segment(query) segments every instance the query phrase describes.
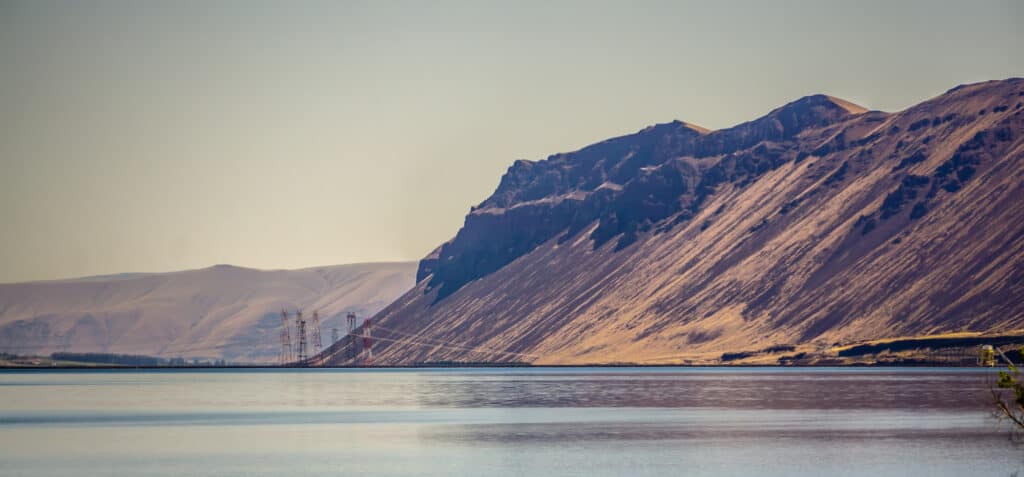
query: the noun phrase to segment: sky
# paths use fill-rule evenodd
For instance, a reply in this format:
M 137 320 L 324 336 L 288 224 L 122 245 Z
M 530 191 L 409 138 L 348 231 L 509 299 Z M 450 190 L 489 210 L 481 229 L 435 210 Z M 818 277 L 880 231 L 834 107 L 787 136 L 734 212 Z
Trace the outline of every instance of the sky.
M 417 260 L 456 233 L 470 207 L 488 197 L 514 159 L 536 160 L 677 118 L 716 130 L 751 119 L 807 94 L 826 93 L 875 109 L 898 111 L 959 84 L 1024 75 L 1024 3 L 1017 1 L 600 2 L 596 1 L 417 2 L 97 1 L 0 1 L 0 283 L 127 272 L 172 271 L 225 263 L 258 268 L 295 268 L 355 262 Z

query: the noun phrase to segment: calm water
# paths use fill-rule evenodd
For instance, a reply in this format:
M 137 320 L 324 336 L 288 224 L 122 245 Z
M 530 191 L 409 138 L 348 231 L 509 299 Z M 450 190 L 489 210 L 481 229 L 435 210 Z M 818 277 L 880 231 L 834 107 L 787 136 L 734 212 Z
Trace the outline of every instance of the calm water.
M 392 475 L 497 476 L 713 475 L 804 476 L 1003 475 L 1024 474 L 1024 448 L 1008 439 L 1009 428 L 992 419 L 987 404 L 987 371 L 936 369 L 861 369 L 581 368 L 577 369 L 353 370 L 98 372 L 0 372 L 0 475 L 23 476 L 83 475 L 177 476 Z

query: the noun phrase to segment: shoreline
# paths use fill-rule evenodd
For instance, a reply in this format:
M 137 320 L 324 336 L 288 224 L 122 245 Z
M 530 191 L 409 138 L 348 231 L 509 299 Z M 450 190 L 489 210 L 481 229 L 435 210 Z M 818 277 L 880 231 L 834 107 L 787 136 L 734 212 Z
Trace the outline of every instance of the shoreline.
M 562 369 L 585 368 L 607 368 L 611 369 L 634 368 L 648 369 L 663 368 L 698 369 L 742 369 L 746 368 L 813 369 L 855 368 L 860 369 L 929 369 L 998 370 L 1006 366 L 987 367 L 983 366 L 954 366 L 932 363 L 897 364 L 887 363 L 868 364 L 864 363 L 816 365 L 812 364 L 787 365 L 771 364 L 751 364 L 574 364 L 512 365 L 499 364 L 487 365 L 400 365 L 378 366 L 321 366 L 313 367 L 291 366 L 249 365 L 225 366 L 0 366 L 0 373 L 13 372 L 78 371 L 195 371 L 199 370 L 220 371 L 243 370 L 264 370 L 268 371 L 281 370 L 402 370 L 431 369 Z

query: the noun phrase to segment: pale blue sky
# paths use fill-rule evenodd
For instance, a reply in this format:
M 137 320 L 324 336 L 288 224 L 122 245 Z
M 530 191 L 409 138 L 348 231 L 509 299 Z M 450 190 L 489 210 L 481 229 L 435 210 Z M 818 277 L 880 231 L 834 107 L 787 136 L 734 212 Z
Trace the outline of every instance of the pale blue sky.
M 457 231 L 467 210 L 492 192 L 504 170 L 517 158 L 536 159 L 677 118 L 714 129 L 752 119 L 786 102 L 811 93 L 829 93 L 875 109 L 897 111 L 962 83 L 1024 75 L 1024 9 L 1021 1 L 923 2 L 262 2 L 0 1 L 0 282 L 134 271 L 165 271 L 228 263 L 263 268 L 289 268 L 363 261 L 418 259 Z

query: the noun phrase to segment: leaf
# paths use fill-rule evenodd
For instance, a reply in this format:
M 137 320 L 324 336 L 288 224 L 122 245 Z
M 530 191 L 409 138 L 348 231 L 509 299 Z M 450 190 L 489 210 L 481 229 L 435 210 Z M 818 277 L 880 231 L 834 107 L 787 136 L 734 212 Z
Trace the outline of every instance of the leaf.
M 1013 387 L 1017 384 L 1015 379 L 1010 374 L 1005 371 L 999 371 L 999 378 L 996 384 L 1000 388 L 1008 389 Z

